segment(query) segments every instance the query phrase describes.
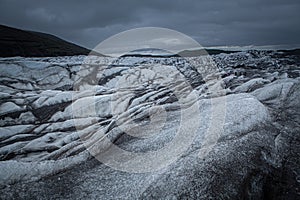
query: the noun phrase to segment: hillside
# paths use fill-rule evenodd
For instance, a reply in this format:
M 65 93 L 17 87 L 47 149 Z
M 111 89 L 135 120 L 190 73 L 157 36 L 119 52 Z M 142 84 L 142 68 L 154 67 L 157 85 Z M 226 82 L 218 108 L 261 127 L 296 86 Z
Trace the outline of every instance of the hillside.
M 48 34 L 37 32 L 22 30 L 2 25 L 0 25 L 0 57 L 11 57 L 15 56 L 32 57 L 39 57 L 65 56 L 82 55 L 86 55 L 90 53 L 90 50 L 87 49 L 74 44 L 63 40 L 55 36 Z

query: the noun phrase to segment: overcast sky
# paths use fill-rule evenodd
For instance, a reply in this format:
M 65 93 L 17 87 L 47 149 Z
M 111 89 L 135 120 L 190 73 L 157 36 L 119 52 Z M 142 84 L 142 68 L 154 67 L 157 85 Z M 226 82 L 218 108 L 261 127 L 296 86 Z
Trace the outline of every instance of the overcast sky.
M 203 46 L 210 46 L 237 45 L 241 46 L 250 45 L 291 45 L 300 44 L 300 0 L 181 0 L 104 0 L 87 0 L 83 1 L 67 0 L 49 0 L 45 1 L 39 0 L 0 0 L 0 23 L 19 28 L 45 32 L 55 35 L 67 40 L 89 48 L 93 48 L 102 41 L 107 38 L 122 31 L 134 28 L 143 27 L 161 27 L 173 29 L 181 32 L 195 39 Z

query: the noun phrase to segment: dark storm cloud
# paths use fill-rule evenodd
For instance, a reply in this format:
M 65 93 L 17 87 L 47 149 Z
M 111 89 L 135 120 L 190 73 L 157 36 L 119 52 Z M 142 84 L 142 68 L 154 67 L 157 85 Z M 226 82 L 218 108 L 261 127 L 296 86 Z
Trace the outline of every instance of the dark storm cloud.
M 100 42 L 113 34 L 133 28 L 148 26 L 156 26 L 170 28 L 184 33 L 194 38 L 201 44 L 206 46 L 215 45 L 255 45 L 300 44 L 300 28 L 299 24 L 300 20 L 300 0 L 250 0 L 246 1 L 242 0 L 179 0 L 167 1 L 159 0 L 145 1 L 137 0 L 133 1 L 129 0 L 76 1 L 72 0 L 64 1 L 53 1 L 29 0 L 25 1 L 13 0 L 0 0 L 0 23 L 16 27 L 51 33 L 73 42 L 92 48 Z

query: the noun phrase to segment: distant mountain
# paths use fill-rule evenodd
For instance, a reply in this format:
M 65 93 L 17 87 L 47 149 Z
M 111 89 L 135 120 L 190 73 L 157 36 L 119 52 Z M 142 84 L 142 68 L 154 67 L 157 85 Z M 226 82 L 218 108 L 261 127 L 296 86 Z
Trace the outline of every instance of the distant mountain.
M 2 25 L 0 25 L 0 57 L 11 57 L 15 56 L 32 57 L 39 57 L 65 56 L 82 55 L 86 55 L 92 52 L 88 49 L 84 48 L 77 45 L 63 40 L 55 36 L 45 33 L 37 32 L 22 30 Z
M 166 50 L 150 48 L 147 48 L 143 49 L 139 49 L 125 54 L 120 57 L 161 57 L 165 58 L 170 57 L 194 57 L 204 55 L 210 54 L 208 55 L 214 55 L 222 53 L 228 53 L 226 54 L 238 52 L 240 51 L 225 50 L 217 49 L 204 49 L 188 50 L 184 50 L 177 53 L 176 54 L 168 51 Z
M 278 52 L 281 52 L 287 55 L 300 55 L 300 49 L 292 49 L 290 50 L 278 50 Z
M 182 56 L 183 57 L 194 57 L 204 55 L 210 54 L 208 55 L 214 55 L 222 53 L 227 53 L 227 54 L 231 53 L 235 53 L 239 51 L 224 50 L 218 49 L 197 49 L 195 50 L 185 50 L 178 53 L 178 55 Z
M 151 48 L 144 48 L 142 49 L 138 49 L 127 53 L 121 56 L 122 57 L 148 57 L 163 58 L 174 57 L 178 57 L 178 55 L 169 51 L 163 49 Z

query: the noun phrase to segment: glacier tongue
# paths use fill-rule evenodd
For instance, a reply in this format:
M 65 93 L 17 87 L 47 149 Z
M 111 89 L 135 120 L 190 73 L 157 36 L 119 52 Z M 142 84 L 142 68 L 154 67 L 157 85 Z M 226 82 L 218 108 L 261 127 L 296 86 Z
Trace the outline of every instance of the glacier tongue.
M 196 198 L 215 198 L 214 188 L 218 188 L 224 197 L 236 198 L 240 195 L 259 198 L 267 184 L 280 187 L 274 183 L 278 180 L 278 169 L 287 174 L 297 165 L 281 166 L 288 159 L 294 161 L 299 150 L 295 149 L 299 143 L 299 102 L 300 68 L 295 57 L 280 57 L 274 52 L 240 52 L 229 54 L 184 58 L 125 57 L 111 58 L 92 56 L 83 56 L 44 58 L 0 58 L 1 82 L 0 133 L 0 186 L 21 182 L 10 187 L 27 188 L 26 181 L 35 181 L 41 179 L 45 183 L 52 182 L 54 178 L 46 179 L 42 178 L 66 170 L 64 175 L 56 175 L 70 185 L 74 184 L 71 167 L 80 181 L 79 190 L 70 196 L 80 199 L 82 195 L 80 191 L 86 190 L 92 193 L 96 186 L 92 181 L 97 181 L 98 187 L 111 192 L 96 192 L 96 198 L 154 198 L 165 193 L 168 198 L 177 198 L 184 194 Z M 26 197 L 32 197 L 34 189 L 29 188 L 27 193 L 21 192 Z M 15 190 L 5 187 L 8 196 L 0 195 L 7 198 Z M 247 185 L 247 191 L 241 192 L 242 184 Z M 95 159 L 99 160 L 106 165 L 95 164 Z M 45 196 L 46 192 L 41 189 L 38 195 Z M 288 177 L 286 179 L 296 185 L 295 180 Z M 37 188 L 41 187 L 38 182 L 32 182 Z M 92 167 L 91 171 L 80 166 Z M 142 172 L 134 175 L 128 172 Z

